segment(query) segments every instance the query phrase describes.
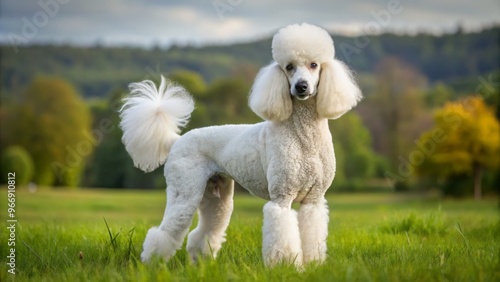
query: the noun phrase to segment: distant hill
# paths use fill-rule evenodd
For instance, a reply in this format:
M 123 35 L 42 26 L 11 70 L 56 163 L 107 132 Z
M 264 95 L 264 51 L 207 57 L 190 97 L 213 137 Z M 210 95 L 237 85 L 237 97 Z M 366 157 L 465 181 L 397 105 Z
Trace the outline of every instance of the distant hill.
M 68 79 L 80 90 L 85 97 L 105 96 L 114 89 L 126 87 L 128 83 L 145 78 L 158 77 L 159 73 L 166 73 L 179 68 L 198 72 L 209 82 L 220 77 L 231 76 L 243 76 L 250 80 L 257 70 L 271 60 L 271 38 L 252 42 L 221 46 L 185 47 L 174 46 L 168 49 L 155 48 L 151 50 L 127 47 L 106 48 L 97 46 L 87 48 L 71 46 L 54 46 L 50 45 L 21 47 L 16 55 L 9 45 L 0 46 L 2 92 L 13 93 L 22 89 L 35 75 L 56 75 Z M 462 78 L 468 78 L 498 70 L 500 59 L 500 25 L 474 33 L 464 33 L 460 32 L 438 36 L 426 34 L 408 35 L 382 34 L 377 36 L 359 37 L 333 36 L 338 57 L 348 63 L 352 68 L 361 73 L 373 73 L 378 62 L 383 58 L 389 56 L 398 57 L 413 65 L 428 77 L 430 81 L 456 81 Z

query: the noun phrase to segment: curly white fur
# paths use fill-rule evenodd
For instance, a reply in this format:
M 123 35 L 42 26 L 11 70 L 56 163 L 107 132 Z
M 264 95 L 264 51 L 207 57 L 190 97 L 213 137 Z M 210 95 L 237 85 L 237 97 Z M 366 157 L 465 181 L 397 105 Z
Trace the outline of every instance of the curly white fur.
M 333 42 L 327 32 L 315 26 L 302 24 L 285 27 L 276 34 L 272 43 L 274 61 L 258 73 L 249 98 L 250 109 L 267 121 L 252 125 L 229 125 L 200 128 L 179 136 L 179 128 L 185 125 L 193 108 L 192 99 L 183 88 L 166 84 L 164 78 L 158 91 L 151 81 L 131 84 L 131 93 L 121 113 L 124 144 L 138 168 L 149 171 L 166 161 L 165 174 L 167 185 L 167 206 L 160 226 L 152 228 L 147 234 L 141 259 L 146 262 L 155 254 L 169 260 L 181 246 L 197 209 L 199 214 L 199 225 L 188 236 L 187 248 L 193 261 L 200 255 L 215 257 L 225 239 L 225 233 L 233 207 L 233 179 L 251 193 L 270 201 L 264 206 L 263 243 L 264 263 L 270 267 L 281 262 L 293 263 L 299 268 L 303 263 L 326 260 L 328 212 L 324 195 L 335 175 L 335 160 L 331 135 L 327 119 L 337 118 L 357 104 L 361 94 L 348 68 L 334 58 Z M 301 202 L 301 207 L 298 213 L 291 209 L 292 202 Z
M 323 262 L 326 258 L 328 227 L 329 218 L 328 211 L 328 207 L 325 199 L 321 199 L 317 203 L 311 204 L 303 204 L 300 208 L 298 215 L 301 242 L 302 242 L 303 259 L 305 263 L 313 261 Z
M 154 254 L 158 254 L 159 256 L 167 259 L 174 255 L 177 250 L 181 248 L 182 244 L 182 240 L 172 238 L 168 233 L 169 232 L 164 231 L 157 227 L 151 227 L 146 236 L 143 246 L 143 251 L 141 254 L 141 258 L 143 262 L 148 262 Z
M 288 118 L 292 112 L 292 100 L 291 102 L 286 76 L 277 63 L 272 63 L 259 71 L 256 79 L 252 87 L 251 94 L 249 98 L 249 105 L 252 110 L 263 119 L 282 121 Z
M 329 93 L 326 95 L 318 95 L 318 106 L 317 110 L 319 115 L 325 118 L 332 119 L 336 119 L 354 107 L 362 98 L 361 92 L 355 82 L 352 74 L 348 68 L 341 62 L 335 59 L 331 59 L 324 63 L 321 69 L 322 71 L 318 88 L 319 93 Z
M 264 207 L 263 211 L 264 215 L 263 234 L 263 241 L 262 250 L 265 264 L 269 266 L 273 266 L 279 263 L 291 263 L 301 267 L 303 258 L 299 228 L 297 217 L 297 212 L 286 207 L 281 207 L 277 204 L 269 201 Z
M 162 76 L 160 86 L 158 90 L 152 81 L 144 81 L 140 83 L 133 83 L 129 85 L 130 91 L 129 97 L 125 99 L 125 103 L 121 110 L 121 120 L 120 125 L 124 133 L 122 139 L 126 149 L 132 158 L 137 167 L 147 172 L 152 171 L 160 165 L 164 163 L 172 145 L 179 137 L 180 128 L 186 126 L 189 120 L 190 115 L 194 108 L 194 102 L 189 94 L 183 87 L 168 83 L 166 79 Z

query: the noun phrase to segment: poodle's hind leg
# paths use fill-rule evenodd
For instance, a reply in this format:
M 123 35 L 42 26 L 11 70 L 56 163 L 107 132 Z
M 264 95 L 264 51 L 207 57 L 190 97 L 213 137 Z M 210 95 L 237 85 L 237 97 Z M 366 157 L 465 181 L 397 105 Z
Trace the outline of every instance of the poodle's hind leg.
M 193 169 L 188 175 L 179 171 L 175 171 L 166 175 L 167 179 L 167 205 L 163 219 L 159 227 L 154 227 L 149 230 L 146 236 L 143 246 L 143 251 L 141 255 L 142 262 L 147 262 L 156 254 L 166 260 L 170 259 L 182 245 L 191 224 L 193 216 L 203 197 L 205 187 L 208 176 L 202 177 L 205 171 Z M 196 175 L 200 178 L 193 178 L 192 175 Z M 197 170 L 199 173 L 192 172 Z
M 226 229 L 229 223 L 233 208 L 234 181 L 228 177 L 220 175 L 215 175 L 208 181 L 202 201 L 198 208 L 199 222 L 197 226 L 188 236 L 187 249 L 193 262 L 197 260 L 198 255 L 208 256 L 215 258 L 222 245 L 225 241 Z
M 302 203 L 298 215 L 300 233 L 302 245 L 304 263 L 313 262 L 311 261 L 323 262 L 326 258 L 328 227 L 329 218 L 328 211 L 328 207 L 324 198 L 322 198 L 315 201 L 306 203 Z

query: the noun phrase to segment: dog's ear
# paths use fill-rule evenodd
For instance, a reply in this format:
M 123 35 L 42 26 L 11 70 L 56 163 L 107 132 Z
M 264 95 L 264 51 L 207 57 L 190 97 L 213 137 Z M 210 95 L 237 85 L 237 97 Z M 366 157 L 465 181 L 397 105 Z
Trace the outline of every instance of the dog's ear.
M 351 109 L 361 100 L 362 96 L 361 92 L 356 83 L 351 72 L 346 65 L 335 59 L 333 59 L 321 65 L 321 73 L 318 86 L 317 101 L 317 111 L 320 117 L 331 119 L 335 119 L 338 118 Z
M 273 62 L 259 71 L 252 87 L 249 99 L 249 106 L 257 115 L 266 120 L 277 121 L 282 121 L 287 119 L 292 113 L 292 101 L 289 92 L 289 88 L 288 81 L 286 76 L 277 63 Z

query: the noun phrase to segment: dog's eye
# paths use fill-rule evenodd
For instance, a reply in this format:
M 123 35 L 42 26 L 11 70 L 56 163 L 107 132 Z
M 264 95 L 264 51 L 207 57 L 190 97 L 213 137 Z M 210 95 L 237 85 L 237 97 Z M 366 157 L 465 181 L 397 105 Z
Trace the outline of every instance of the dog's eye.
M 286 67 L 287 72 L 288 71 L 291 71 L 293 69 L 293 65 L 292 64 L 288 64 Z
M 317 63 L 312 63 L 311 62 L 310 67 L 313 69 L 317 68 L 318 64 L 317 66 Z

